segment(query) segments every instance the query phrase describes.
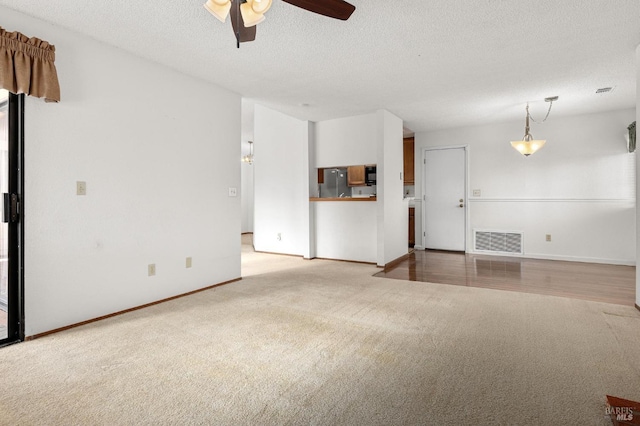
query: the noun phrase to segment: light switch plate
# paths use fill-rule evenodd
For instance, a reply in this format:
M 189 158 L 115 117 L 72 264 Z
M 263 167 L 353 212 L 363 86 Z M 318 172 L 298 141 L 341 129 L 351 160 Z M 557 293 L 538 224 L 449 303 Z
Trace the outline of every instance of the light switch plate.
M 77 181 L 77 195 L 86 195 L 86 182 L 82 181 Z
M 185 263 L 186 268 L 191 268 L 192 266 L 192 257 L 187 257 L 186 260 L 186 265 Z
M 237 195 L 237 188 L 233 187 L 229 187 L 228 191 L 229 195 L 229 197 L 236 197 Z
M 481 195 L 481 190 L 479 189 L 474 189 L 473 192 L 473 196 L 476 197 L 480 197 Z
M 149 264 L 148 267 L 148 276 L 155 276 L 156 274 L 156 268 L 155 264 Z

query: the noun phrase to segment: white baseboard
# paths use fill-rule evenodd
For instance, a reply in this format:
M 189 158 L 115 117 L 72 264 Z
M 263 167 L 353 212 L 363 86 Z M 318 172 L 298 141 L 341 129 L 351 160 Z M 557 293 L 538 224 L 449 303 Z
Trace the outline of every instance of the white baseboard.
M 621 259 L 592 258 L 588 257 L 568 256 L 545 254 L 526 254 L 522 255 L 518 254 L 480 252 L 475 252 L 471 250 L 467 250 L 466 253 L 478 255 L 497 256 L 508 257 L 527 258 L 543 260 L 552 260 L 576 262 L 589 263 L 606 264 L 626 266 L 636 266 L 636 260 L 634 259 L 629 260 Z M 422 245 L 415 245 L 413 250 L 426 250 Z
M 503 256 L 522 258 L 527 258 L 545 260 L 552 260 L 576 262 L 589 263 L 606 264 L 626 266 L 636 266 L 636 261 L 634 260 L 615 259 L 593 258 L 586 257 L 568 256 L 545 254 L 536 254 L 512 255 L 501 253 L 497 253 L 477 252 L 469 251 L 466 253 L 480 255 L 499 256 Z

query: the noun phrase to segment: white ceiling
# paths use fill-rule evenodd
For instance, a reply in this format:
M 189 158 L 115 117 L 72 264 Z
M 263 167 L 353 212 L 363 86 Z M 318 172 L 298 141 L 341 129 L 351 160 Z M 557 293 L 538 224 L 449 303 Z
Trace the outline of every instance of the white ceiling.
M 365 113 L 384 108 L 404 119 L 406 128 L 417 131 L 523 119 L 525 102 L 531 102 L 532 116 L 543 116 L 546 111 L 545 97 L 558 95 L 551 117 L 635 107 L 636 75 L 635 49 L 640 43 L 640 0 L 351 0 L 357 9 L 346 23 L 314 14 L 276 0 L 257 30 L 257 41 L 236 46 L 230 23 L 221 24 L 202 7 L 204 0 L 167 1 L 149 0 L 115 0 L 98 2 L 82 0 L 0 0 L 0 4 L 91 37 L 237 92 L 252 102 L 260 103 L 296 117 L 316 121 Z M 596 95 L 596 88 L 615 86 L 613 93 Z M 7 31 L 21 30 L 0 21 Z

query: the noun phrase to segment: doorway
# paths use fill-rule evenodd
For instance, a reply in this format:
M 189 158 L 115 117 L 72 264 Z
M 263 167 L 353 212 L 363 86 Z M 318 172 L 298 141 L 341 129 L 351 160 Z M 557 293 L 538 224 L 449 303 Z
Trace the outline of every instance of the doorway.
M 22 266 L 23 250 L 22 242 L 23 238 L 23 230 L 21 222 L 22 211 L 23 165 L 22 143 L 23 137 L 23 109 L 24 95 L 15 95 L 0 89 L 0 189 L 3 195 L 2 221 L 0 225 L 0 345 L 21 341 L 24 337 L 23 304 L 22 299 L 23 283 L 23 270 Z
M 423 247 L 427 249 L 454 251 L 466 251 L 466 227 L 467 217 L 466 190 L 467 170 L 466 147 L 448 147 L 444 148 L 425 149 L 423 156 L 423 223 Z

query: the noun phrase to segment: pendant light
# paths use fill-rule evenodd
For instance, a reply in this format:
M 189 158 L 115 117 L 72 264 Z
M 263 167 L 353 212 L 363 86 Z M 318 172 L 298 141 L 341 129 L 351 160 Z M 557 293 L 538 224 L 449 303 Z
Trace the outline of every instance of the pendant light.
M 252 141 L 248 141 L 250 153 L 249 154 L 242 157 L 242 162 L 245 162 L 250 164 L 251 166 L 253 163 L 254 158 L 253 151 L 253 143 Z
M 511 141 L 511 146 L 523 155 L 527 157 L 536 152 L 544 146 L 547 140 L 536 140 L 530 133 L 530 126 L 529 121 L 530 119 L 535 122 L 529 112 L 529 105 L 527 102 L 526 109 L 525 134 L 522 140 L 516 141 Z M 545 117 L 541 122 L 545 122 L 549 115 L 553 102 L 559 98 L 556 96 L 554 97 L 545 98 L 545 101 L 550 103 L 548 111 Z

